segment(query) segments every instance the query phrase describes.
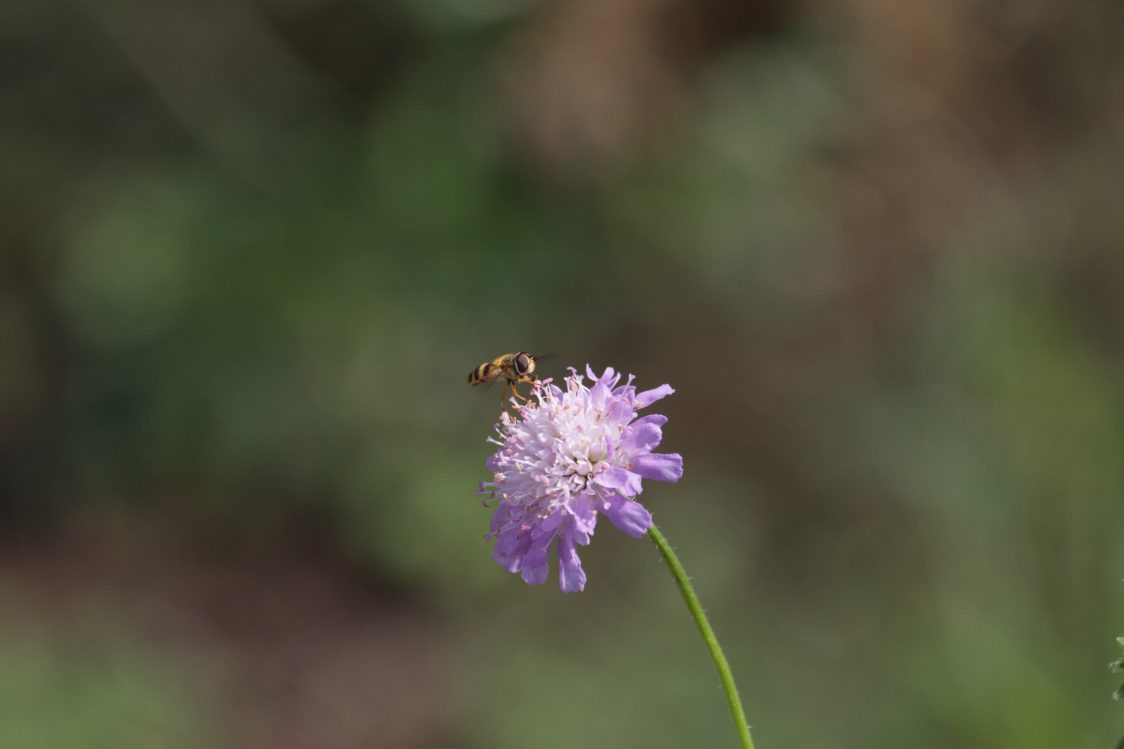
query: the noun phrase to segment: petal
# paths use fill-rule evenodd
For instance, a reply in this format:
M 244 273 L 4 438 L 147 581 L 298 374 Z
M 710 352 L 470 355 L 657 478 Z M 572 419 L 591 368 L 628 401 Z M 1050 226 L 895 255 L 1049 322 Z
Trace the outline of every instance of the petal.
M 683 460 L 679 454 L 642 454 L 633 458 L 631 467 L 634 472 L 644 478 L 669 482 L 676 482 L 683 476 Z
M 604 382 L 598 381 L 590 390 L 590 401 L 595 408 L 599 410 L 604 409 L 606 403 L 611 396 L 611 392 L 609 388 Z
M 538 585 L 544 583 L 549 576 L 548 553 L 555 534 L 551 534 L 536 539 L 530 546 L 522 560 L 521 575 L 524 581 L 532 585 Z
M 642 537 L 652 525 L 652 516 L 639 502 L 617 495 L 607 498 L 606 506 L 604 512 L 609 518 L 620 530 L 633 537 Z
M 563 592 L 578 592 L 584 589 L 586 581 L 586 577 L 576 550 L 573 538 L 568 532 L 564 531 L 559 534 L 557 552 L 559 563 L 559 583 Z
M 566 514 L 561 511 L 556 511 L 548 515 L 537 523 L 532 530 L 531 535 L 536 540 L 541 538 L 546 534 L 553 536 L 557 529 L 567 518 Z
M 524 567 L 521 572 L 522 579 L 528 584 L 533 585 L 540 585 L 547 581 L 549 574 L 549 567 L 545 559 L 541 564 L 533 567 Z
M 594 482 L 604 487 L 616 490 L 622 494 L 630 497 L 641 493 L 642 489 L 641 477 L 637 474 L 620 467 L 613 466 L 594 477 Z
M 662 440 L 662 431 L 659 425 L 651 422 L 643 422 L 637 421 L 627 429 L 620 445 L 625 451 L 626 455 L 651 451 L 653 448 L 657 447 Z
M 630 391 L 634 392 L 636 390 L 631 386 L 636 376 L 630 374 L 625 384 L 614 388 L 613 393 L 614 396 L 620 396 Z
M 605 371 L 599 376 L 595 374 L 587 362 L 586 369 L 586 374 L 591 381 L 596 382 L 604 381 L 612 387 L 615 382 L 619 380 L 619 376 L 612 367 L 606 367 Z
M 511 512 L 510 504 L 501 502 L 497 507 L 492 517 L 490 524 L 490 530 L 493 535 L 498 534 L 510 518 Z
M 619 397 L 615 394 L 611 394 L 609 403 L 603 414 L 603 418 L 607 423 L 616 424 L 623 426 L 629 422 L 634 414 L 629 401 Z
M 656 401 L 674 393 L 675 391 L 670 385 L 665 384 L 656 388 L 638 393 L 636 396 L 636 408 L 640 409 L 645 407 Z
M 571 499 L 569 503 L 570 512 L 573 517 L 573 527 L 585 537 L 594 532 L 597 517 L 594 496 L 590 494 L 584 494 Z
M 512 573 L 517 572 L 522 568 L 525 555 L 530 546 L 531 540 L 529 534 L 520 535 L 515 529 L 500 536 L 492 552 L 492 559 L 507 571 Z

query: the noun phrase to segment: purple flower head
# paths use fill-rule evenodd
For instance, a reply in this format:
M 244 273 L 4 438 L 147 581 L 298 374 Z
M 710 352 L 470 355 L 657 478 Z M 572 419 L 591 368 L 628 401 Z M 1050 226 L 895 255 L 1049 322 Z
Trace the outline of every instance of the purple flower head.
M 549 575 L 548 561 L 552 545 L 557 547 L 560 588 L 566 592 L 582 591 L 587 580 L 575 548 L 589 543 L 600 512 L 629 536 L 642 537 L 652 525 L 651 515 L 637 500 L 644 478 L 677 482 L 684 472 L 681 455 L 652 453 L 659 444 L 667 418 L 656 413 L 637 418 L 637 411 L 674 392 L 669 385 L 637 393 L 631 374 L 625 384 L 617 386 L 622 375 L 609 368 L 598 378 L 587 365 L 585 378 L 571 368 L 564 391 L 547 380 L 536 384 L 530 401 L 517 407 L 518 419 L 505 411 L 496 427 L 499 439 L 489 438 L 500 447 L 486 462 L 494 480 L 481 483 L 479 493 L 499 500 L 487 539 L 496 539 L 492 558 L 509 572 L 519 573 L 528 584 L 543 584 Z

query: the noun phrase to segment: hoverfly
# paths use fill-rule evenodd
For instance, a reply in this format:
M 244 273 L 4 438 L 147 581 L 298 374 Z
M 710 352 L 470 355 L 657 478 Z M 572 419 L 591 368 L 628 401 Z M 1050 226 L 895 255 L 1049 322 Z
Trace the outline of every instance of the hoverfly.
M 550 355 L 535 356 L 527 352 L 505 353 L 490 361 L 482 363 L 468 374 L 468 384 L 477 385 L 494 382 L 502 378 L 506 381 L 500 398 L 501 404 L 509 389 L 518 399 L 527 400 L 516 390 L 519 383 L 529 383 L 533 385 L 537 380 L 533 373 L 536 367 L 536 361 Z

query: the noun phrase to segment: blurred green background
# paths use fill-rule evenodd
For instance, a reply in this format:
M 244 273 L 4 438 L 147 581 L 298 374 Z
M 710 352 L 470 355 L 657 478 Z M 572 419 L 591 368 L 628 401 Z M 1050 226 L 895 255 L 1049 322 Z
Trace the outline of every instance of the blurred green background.
M 498 396 L 464 384 L 471 367 L 506 350 L 559 353 L 545 374 L 588 363 L 637 373 L 641 387 L 673 383 L 665 445 L 687 461 L 681 484 L 649 486 L 643 497 L 682 556 L 730 654 L 760 747 L 1106 747 L 1124 728 L 1107 665 L 1124 630 L 1124 389 L 1124 52 L 1117 0 L 749 2 L 733 0 L 436 0 L 6 1 L 0 5 L 0 740 L 2 749 L 196 747 L 295 749 L 734 746 L 717 677 L 654 547 L 604 526 L 583 557 L 590 581 L 583 595 L 527 586 L 492 563 L 478 497 Z

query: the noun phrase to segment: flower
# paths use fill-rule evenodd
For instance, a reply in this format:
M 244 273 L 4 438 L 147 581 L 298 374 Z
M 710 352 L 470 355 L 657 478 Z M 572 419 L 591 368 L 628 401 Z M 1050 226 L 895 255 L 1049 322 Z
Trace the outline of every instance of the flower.
M 637 411 L 675 392 L 668 384 L 637 393 L 631 374 L 624 385 L 617 386 L 622 375 L 609 368 L 598 378 L 587 365 L 586 373 L 591 385 L 571 367 L 564 391 L 547 379 L 536 384 L 529 402 L 516 406 L 518 418 L 505 411 L 496 427 L 499 439 L 489 438 L 499 449 L 486 461 L 494 480 L 480 483 L 479 495 L 488 495 L 498 501 L 487 540 L 496 539 L 492 558 L 509 572 L 520 573 L 525 582 L 536 585 L 545 582 L 549 574 L 548 558 L 556 539 L 560 588 L 566 592 L 582 591 L 587 581 L 576 548 L 589 543 L 600 512 L 629 536 L 642 537 L 652 525 L 651 514 L 635 498 L 642 492 L 642 478 L 673 482 L 681 479 L 683 467 L 681 455 L 652 453 L 661 441 L 665 416 L 654 414 L 637 418 Z

